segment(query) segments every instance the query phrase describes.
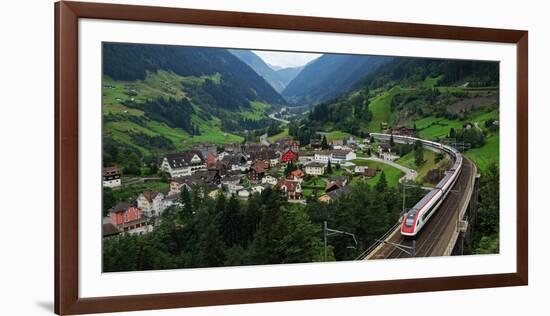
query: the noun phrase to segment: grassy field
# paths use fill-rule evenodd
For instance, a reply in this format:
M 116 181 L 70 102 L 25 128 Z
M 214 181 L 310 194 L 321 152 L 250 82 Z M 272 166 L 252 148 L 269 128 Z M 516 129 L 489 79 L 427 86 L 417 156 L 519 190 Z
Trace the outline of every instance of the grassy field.
M 316 189 L 318 192 L 319 196 L 323 194 L 324 194 L 324 190 L 327 182 L 321 178 L 315 177 L 307 181 L 304 181 L 302 184 L 303 191 L 302 192 L 304 196 L 306 198 L 312 195 L 312 194 Z
M 184 140 L 185 144 L 205 143 L 205 142 L 217 144 L 225 144 L 233 142 L 242 142 L 243 137 L 221 131 L 218 127 L 213 127 L 205 130 L 201 130 L 201 135 L 195 136 L 190 137 Z M 183 147 L 188 147 L 187 145 Z
M 205 121 L 199 118 L 194 118 L 193 123 L 199 127 L 201 135 L 193 136 L 189 136 L 182 140 L 184 148 L 187 148 L 194 144 L 198 143 L 202 143 L 206 142 L 218 144 L 224 144 L 234 142 L 241 142 L 244 138 L 240 136 L 229 133 L 223 132 L 222 128 L 222 124 L 219 118 L 214 117 L 209 121 Z
M 494 110 L 495 111 L 487 112 L 473 113 L 469 116 L 461 120 L 451 120 L 444 118 L 436 117 L 432 116 L 409 122 L 407 125 L 410 127 L 416 126 L 420 137 L 426 139 L 435 139 L 441 137 L 445 137 L 448 135 L 451 128 L 457 130 L 462 128 L 464 124 L 468 122 L 473 123 L 478 123 L 480 127 L 483 127 L 484 122 L 489 119 L 498 119 L 498 111 Z
M 304 181 L 302 185 L 305 186 L 315 186 L 324 187 L 326 183 L 326 181 L 318 177 L 314 177 L 309 180 L 305 181 Z
M 458 129 L 462 128 L 463 124 L 461 121 L 455 120 L 449 120 L 445 118 L 439 118 L 431 116 L 412 122 L 410 125 L 415 124 L 418 131 L 419 137 L 425 139 L 434 139 L 440 137 L 444 137 L 448 135 L 451 128 Z
M 281 132 L 275 135 L 268 137 L 268 141 L 271 143 L 273 143 L 279 140 L 287 138 L 289 136 L 288 131 L 288 127 Z
M 484 112 L 474 113 L 468 117 L 462 120 L 450 120 L 443 118 L 428 117 L 417 121 L 415 121 L 417 128 L 419 131 L 419 137 L 426 139 L 434 139 L 440 137 L 445 137 L 448 135 L 450 128 L 461 129 L 464 123 L 468 122 L 473 123 L 477 123 L 480 128 L 484 128 L 485 121 L 492 119 L 499 120 L 499 114 L 497 110 L 489 112 Z M 486 143 L 483 147 L 468 150 L 465 154 L 468 158 L 472 159 L 482 173 L 488 166 L 490 164 L 494 162 L 498 163 L 499 159 L 499 137 L 498 133 L 490 133 L 486 139 Z
M 495 111 L 487 112 L 483 112 L 472 115 L 469 119 L 470 122 L 477 123 L 481 126 L 486 120 L 491 119 L 498 120 L 499 118 L 499 114 L 497 110 L 493 110 Z
M 104 133 L 110 134 L 112 139 L 120 143 L 128 145 L 138 149 L 141 153 L 145 155 L 149 155 L 150 151 L 143 147 L 137 145 L 133 142 L 131 137 L 128 131 L 125 127 L 125 122 L 110 122 L 104 125 Z
M 207 78 L 219 84 L 222 76 L 218 73 L 210 76 L 194 77 L 184 77 L 165 71 L 159 71 L 155 73 L 148 72 L 145 80 L 128 82 L 122 81 L 116 81 L 106 76 L 103 79 L 103 115 L 113 114 L 129 118 L 127 120 L 108 122 L 104 125 L 104 132 L 111 135 L 114 140 L 138 149 L 144 155 L 152 154 L 148 149 L 137 145 L 132 141 L 130 133 L 140 132 L 150 136 L 162 136 L 168 138 L 178 150 L 188 149 L 194 144 L 208 141 L 212 143 L 221 144 L 232 142 L 240 142 L 244 138 L 240 136 L 223 132 L 220 120 L 216 118 L 206 121 L 194 115 L 191 121 L 200 128 L 201 135 L 193 136 L 181 129 L 171 127 L 162 122 L 146 119 L 143 125 L 132 122 L 131 116 L 144 117 L 144 112 L 138 109 L 131 109 L 121 104 L 121 102 L 132 100 L 139 103 L 153 98 L 164 97 L 182 98 L 186 96 L 181 82 L 189 84 L 202 84 Z M 243 117 L 251 119 L 259 119 L 265 117 L 270 105 L 258 102 L 252 102 L 250 111 L 243 112 Z M 138 95 L 129 96 L 129 90 Z M 194 105 L 195 110 L 200 112 L 200 107 Z
M 341 131 L 333 131 L 326 134 L 327 141 L 329 141 L 337 139 L 346 139 L 350 137 L 352 135 L 348 133 Z
M 270 105 L 260 102 L 254 101 L 250 103 L 250 109 L 242 109 L 241 113 L 244 118 L 257 121 L 268 117 L 268 112 L 270 108 Z
M 499 163 L 499 134 L 492 134 L 487 137 L 485 145 L 479 148 L 471 149 L 466 152 L 465 156 L 471 159 L 476 165 L 482 175 L 484 172 L 491 163 Z
M 372 99 L 370 103 L 369 108 L 372 112 L 373 116 L 372 121 L 368 125 L 368 131 L 379 131 L 381 123 L 384 122 L 391 124 L 393 121 L 393 114 L 391 111 L 391 101 L 394 95 L 401 91 L 401 86 L 395 86 L 381 95 L 376 97 Z
M 389 186 L 393 187 L 397 187 L 400 178 L 404 176 L 404 173 L 400 170 L 389 165 L 380 162 L 365 160 L 358 159 L 351 161 L 355 164 L 361 166 L 367 166 L 370 168 L 378 169 L 385 172 L 384 173 Z M 377 172 L 376 176 L 372 178 L 367 180 L 367 183 L 371 185 L 375 185 L 380 179 L 381 172 Z
M 139 194 L 147 190 L 151 190 L 161 192 L 165 192 L 169 190 L 169 184 L 164 182 L 156 181 L 125 185 L 125 180 L 126 179 L 122 178 L 122 187 L 118 189 L 112 191 L 116 201 L 136 202 L 135 201 Z
M 125 115 L 142 116 L 144 115 L 144 112 L 138 109 L 132 109 L 125 106 L 119 103 L 110 103 L 108 104 L 104 104 L 103 107 L 103 113 L 104 115 L 109 114 L 121 114 Z
M 425 88 L 432 88 L 436 85 L 439 80 L 443 78 L 443 75 L 441 75 L 437 77 L 426 77 L 422 85 Z
M 416 182 L 423 184 L 428 184 L 423 180 L 429 171 L 436 168 L 441 166 L 449 162 L 449 161 L 446 157 L 442 160 L 437 163 L 435 161 L 436 153 L 432 151 L 427 149 L 423 149 L 423 154 L 425 162 L 421 166 L 417 166 L 415 162 L 415 155 L 414 151 L 412 151 L 395 161 L 395 162 L 399 164 L 407 167 L 416 171 L 417 175 Z
M 161 122 L 151 120 L 147 121 L 145 126 L 141 126 L 135 123 L 129 121 L 109 122 L 105 124 L 104 128 L 106 132 L 111 134 L 114 140 L 118 141 L 137 148 L 145 155 L 151 154 L 148 150 L 135 144 L 130 137 L 129 132 L 141 132 L 147 135 L 152 136 L 160 135 L 170 139 L 177 149 L 181 150 L 190 148 L 193 144 L 207 142 L 218 144 L 223 144 L 231 142 L 241 142 L 244 137 L 224 132 L 221 129 L 219 120 L 214 119 L 212 122 L 207 123 L 203 121 L 199 126 L 201 131 L 201 135 L 193 136 L 178 128 L 173 128 Z
M 415 124 L 419 131 L 421 137 L 431 139 L 448 135 L 449 129 L 452 128 L 458 129 L 462 127 L 465 122 L 475 122 L 482 123 L 489 118 L 498 119 L 498 110 L 490 112 L 474 112 L 467 117 L 461 120 L 450 120 L 445 118 L 432 116 L 423 118 L 418 120 L 408 120 L 404 125 L 411 127 Z M 414 90 L 418 88 L 404 88 L 398 85 L 371 99 L 369 107 L 373 115 L 372 121 L 368 123 L 368 131 L 374 132 L 381 130 L 381 123 L 385 122 L 392 126 L 397 119 L 391 109 L 391 102 L 394 96 L 400 92 Z M 442 77 L 428 77 L 419 85 L 423 88 L 433 88 Z M 466 88 L 458 87 L 435 87 L 442 92 L 455 92 L 466 91 Z
M 148 72 L 144 80 L 132 81 L 116 81 L 107 76 L 103 76 L 103 104 L 106 105 L 118 104 L 122 101 L 134 99 L 135 102 L 144 102 L 148 99 L 170 96 L 179 99 L 185 96 L 181 83 L 183 81 L 204 81 L 206 77 L 197 78 L 193 77 L 183 77 L 170 72 L 160 70 L 156 73 Z M 126 94 L 129 90 L 133 90 L 138 94 L 132 97 Z M 213 79 L 216 75 L 207 77 Z

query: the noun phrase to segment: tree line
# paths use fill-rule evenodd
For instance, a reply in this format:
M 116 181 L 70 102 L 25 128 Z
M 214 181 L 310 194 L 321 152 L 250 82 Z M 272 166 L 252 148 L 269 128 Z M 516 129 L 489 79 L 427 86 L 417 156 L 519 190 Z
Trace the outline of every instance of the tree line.
M 400 82 L 405 85 L 413 86 L 423 81 L 428 77 L 441 77 L 437 84 L 440 85 L 451 85 L 468 81 L 470 86 L 480 87 L 497 86 L 499 81 L 499 62 L 464 60 L 451 60 L 424 58 L 395 58 L 391 61 L 382 65 L 365 77 L 357 86 L 375 89 L 387 86 L 396 82 Z
M 327 249 L 328 260 L 352 260 L 392 226 L 400 215 L 401 199 L 398 189 L 389 187 L 383 174 L 378 183 L 372 187 L 360 181 L 350 193 L 330 204 L 322 203 L 314 199 L 306 205 L 288 203 L 277 189 L 267 189 L 244 202 L 233 196 L 227 199 L 222 193 L 215 199 L 205 195 L 200 187 L 190 191 L 183 189 L 179 197 L 180 206 L 173 206 L 163 212 L 153 232 L 142 235 L 126 235 L 104 239 L 103 266 L 105 272 L 116 271 L 149 270 L 165 269 L 310 262 L 324 261 L 324 253 L 322 227 L 325 220 L 330 227 L 356 234 L 359 244 L 355 245 L 349 238 L 331 235 Z M 407 190 L 407 206 L 412 206 L 422 195 L 421 191 Z
M 313 224 L 306 213 L 296 206 L 288 203 L 282 198 L 279 191 L 268 189 L 244 203 L 234 196 L 227 198 L 222 194 L 216 199 L 204 197 L 200 189 L 189 191 L 185 189 L 181 191 L 180 201 L 184 206 L 168 208 L 161 216 L 160 223 L 151 234 L 139 235 L 126 235 L 104 240 L 104 251 L 103 255 L 104 271 L 121 271 L 200 267 L 307 262 L 322 261 L 323 249 L 320 234 L 320 228 Z
M 499 253 L 499 215 L 500 209 L 499 186 L 499 168 L 497 164 L 493 163 L 488 167 L 486 172 L 482 174 L 479 184 L 479 198 L 477 212 L 474 217 L 469 220 L 474 222 L 471 231 L 471 238 L 465 246 L 464 250 L 466 254 L 476 254 Z

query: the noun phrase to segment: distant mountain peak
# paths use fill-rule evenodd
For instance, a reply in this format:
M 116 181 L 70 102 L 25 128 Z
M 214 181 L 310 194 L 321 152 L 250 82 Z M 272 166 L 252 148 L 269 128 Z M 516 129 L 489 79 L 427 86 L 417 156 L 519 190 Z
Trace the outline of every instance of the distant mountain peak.
M 272 70 L 277 71 L 284 69 L 286 68 L 278 65 L 274 65 L 266 62 L 266 63 Z
M 252 68 L 255 72 L 267 81 L 277 92 L 281 93 L 300 71 L 303 67 L 294 67 L 286 68 L 279 66 L 270 64 L 266 62 L 252 51 L 248 50 L 234 49 L 229 49 L 228 51 Z

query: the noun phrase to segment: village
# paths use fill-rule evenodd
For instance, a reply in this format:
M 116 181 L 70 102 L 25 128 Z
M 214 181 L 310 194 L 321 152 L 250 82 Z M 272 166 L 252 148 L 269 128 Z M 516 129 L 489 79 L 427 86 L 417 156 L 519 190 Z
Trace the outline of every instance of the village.
M 169 177 L 169 190 L 163 192 L 148 190 L 140 193 L 134 201 L 118 201 L 103 219 L 103 237 L 109 237 L 123 233 L 130 234 L 141 234 L 153 231 L 163 211 L 174 205 L 180 205 L 180 194 L 183 189 L 190 191 L 199 187 L 202 193 L 214 199 L 223 194 L 228 197 L 235 196 L 242 200 L 247 200 L 254 194 L 260 194 L 267 189 L 276 189 L 290 203 L 299 203 L 306 204 L 311 198 L 329 204 L 351 191 L 350 182 L 368 179 L 377 175 L 378 169 L 355 163 L 360 159 L 371 157 L 376 159 L 392 161 L 400 157 L 392 152 L 390 143 L 376 143 L 372 138 L 358 139 L 351 136 L 345 139 L 334 139 L 329 142 L 323 134 L 317 139 L 312 139 L 307 146 L 301 146 L 297 140 L 286 138 L 269 145 L 251 142 L 225 144 L 222 148 L 218 145 L 206 143 L 196 145 L 191 150 L 165 154 L 158 169 Z M 112 166 L 103 169 L 103 186 L 115 190 L 125 185 L 120 168 Z M 403 127 L 389 131 L 396 135 L 413 135 L 414 130 Z

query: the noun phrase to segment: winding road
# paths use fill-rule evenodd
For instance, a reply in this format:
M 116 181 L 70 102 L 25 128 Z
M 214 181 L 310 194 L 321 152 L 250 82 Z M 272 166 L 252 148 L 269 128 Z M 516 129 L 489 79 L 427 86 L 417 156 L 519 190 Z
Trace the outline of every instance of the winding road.
M 290 121 L 283 119 L 279 118 L 278 119 L 275 115 L 280 112 L 276 112 L 269 114 L 269 117 L 274 120 L 287 124 L 291 122 Z
M 414 181 L 418 175 L 416 171 L 412 169 L 408 168 L 393 161 L 389 160 L 382 159 L 377 157 L 358 157 L 355 159 L 360 160 L 364 160 L 377 162 L 389 165 L 400 170 L 404 172 L 405 174 L 399 181 L 401 182 L 405 180 L 412 181 Z

